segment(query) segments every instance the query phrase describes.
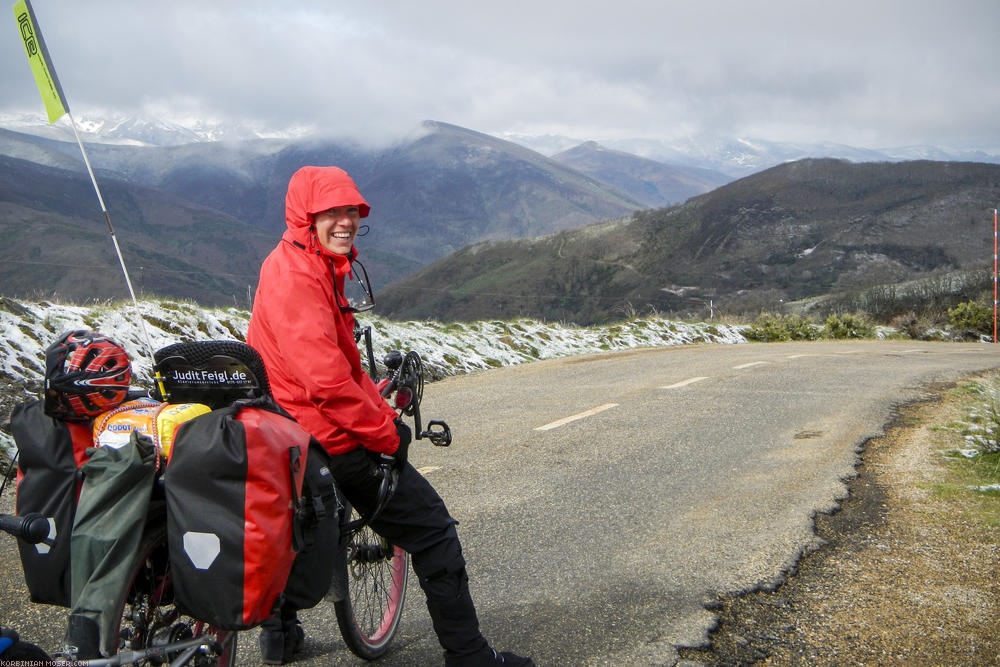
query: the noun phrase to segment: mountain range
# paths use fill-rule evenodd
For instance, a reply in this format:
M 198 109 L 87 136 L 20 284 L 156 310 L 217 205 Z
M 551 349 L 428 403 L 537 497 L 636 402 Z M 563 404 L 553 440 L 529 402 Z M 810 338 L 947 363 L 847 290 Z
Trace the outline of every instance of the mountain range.
M 1000 155 L 978 150 L 943 146 L 913 145 L 875 148 L 854 146 L 830 142 L 782 142 L 758 138 L 715 135 L 699 135 L 668 139 L 638 137 L 601 139 L 599 143 L 604 148 L 678 167 L 691 167 L 725 174 L 731 180 L 787 162 L 813 157 L 833 157 L 857 162 L 930 160 L 1000 163 Z M 166 119 L 149 116 L 132 116 L 106 112 L 99 115 L 81 117 L 77 124 L 83 142 L 145 146 L 173 146 L 193 143 L 240 142 L 256 139 L 280 139 L 292 142 L 320 136 L 321 128 L 309 127 L 269 128 L 206 119 L 201 117 Z M 0 114 L 0 128 L 66 142 L 75 142 L 72 127 L 64 121 L 49 125 L 40 114 Z M 514 133 L 500 133 L 497 138 L 526 147 L 547 157 L 552 157 L 589 142 L 590 138 L 577 138 L 559 135 L 530 135 Z
M 619 182 L 619 189 L 589 174 L 510 142 L 449 124 L 428 121 L 415 135 L 388 147 L 372 148 L 342 141 L 280 138 L 154 146 L 131 144 L 86 143 L 86 149 L 115 228 L 120 232 L 127 265 L 143 266 L 142 287 L 152 293 L 201 299 L 210 304 L 240 301 L 256 281 L 256 268 L 284 229 L 284 195 L 289 177 L 303 164 L 337 164 L 350 172 L 374 208 L 361 246 L 369 273 L 382 285 L 404 278 L 420 267 L 472 243 L 547 234 L 604 219 L 622 217 L 674 197 L 678 201 L 707 190 L 727 177 L 687 176 L 683 168 L 643 174 L 641 188 Z M 118 298 L 125 293 L 111 245 L 101 236 L 106 226 L 76 144 L 0 129 L 0 219 L 7 236 L 0 273 L 6 293 L 12 296 L 60 296 L 68 300 Z M 642 198 L 642 187 L 650 188 L 655 196 Z
M 780 311 L 784 302 L 887 285 L 886 292 L 907 281 L 956 271 L 985 273 L 991 258 L 995 201 L 1000 201 L 1000 165 L 925 161 L 856 164 L 835 159 L 808 159 L 773 167 L 692 198 L 681 205 L 641 211 L 630 217 L 593 224 L 539 238 L 478 243 L 424 268 L 405 281 L 388 287 L 380 296 L 381 313 L 394 318 L 429 318 L 463 321 L 489 317 L 539 316 L 584 324 L 606 322 L 637 313 L 724 313 L 753 315 L 764 310 Z
M 780 164 L 809 158 L 828 157 L 858 162 L 895 162 L 920 160 L 1000 163 L 1000 155 L 984 151 L 925 145 L 898 146 L 873 149 L 829 142 L 780 142 L 754 138 L 718 136 L 696 136 L 673 140 L 638 138 L 608 139 L 600 142 L 604 148 L 680 167 L 691 167 L 724 173 L 732 179 L 749 175 Z M 507 134 L 503 137 L 547 155 L 555 155 L 586 142 L 576 139 L 554 135 L 532 136 Z
M 442 317 L 490 317 L 490 294 L 507 297 L 533 290 L 539 310 L 520 303 L 514 310 L 584 322 L 607 320 L 613 310 L 636 302 L 673 311 L 682 303 L 667 296 L 679 290 L 688 299 L 714 300 L 773 288 L 788 299 L 847 284 L 839 276 L 851 262 L 813 267 L 797 277 L 789 266 L 803 267 L 799 259 L 841 257 L 821 253 L 849 222 L 835 212 L 849 209 L 856 220 L 883 219 L 884 210 L 926 205 L 970 217 L 979 199 L 962 189 L 959 208 L 946 201 L 948 188 L 967 188 L 935 174 L 965 169 L 952 162 L 892 163 L 884 154 L 858 149 L 842 150 L 857 159 L 880 159 L 878 168 L 832 160 L 789 163 L 736 180 L 733 174 L 753 163 L 795 154 L 795 148 L 736 142 L 713 160 L 728 171 L 707 168 L 691 153 L 670 163 L 589 141 L 544 155 L 519 143 L 431 120 L 410 136 L 381 148 L 294 132 L 263 137 L 253 129 L 120 118 L 79 124 L 134 282 L 141 293 L 183 297 L 209 304 L 245 304 L 255 285 L 257 267 L 283 231 L 283 200 L 288 177 L 303 164 L 339 164 L 351 173 L 373 206 L 366 237 L 359 241 L 363 260 L 377 286 L 393 283 L 379 304 L 399 314 L 423 312 Z M 17 297 L 57 297 L 74 302 L 124 297 L 124 282 L 76 143 L 54 136 L 66 128 L 48 126 L 48 139 L 29 122 L 0 121 L 30 132 L 0 131 L 0 225 L 6 242 L 0 252 L 1 293 Z M 732 269 L 714 246 L 737 248 L 750 237 L 759 251 L 748 268 Z M 923 260 L 915 270 L 888 272 L 896 277 L 963 264 L 960 255 L 931 251 L 927 241 L 924 253 L 948 261 Z M 881 199 L 872 193 L 854 202 L 868 177 L 892 191 L 896 180 L 905 181 L 909 199 Z M 510 282 L 487 269 L 501 253 Z M 768 236 L 764 231 L 791 220 L 798 231 Z M 866 245 L 876 255 L 899 259 L 880 250 L 883 240 L 873 237 Z M 654 154 L 658 144 L 646 142 L 634 150 Z M 806 186 L 791 173 L 807 173 L 816 183 Z M 590 300 L 587 309 L 566 305 L 574 299 Z M 989 164 L 972 170 L 989 181 Z M 628 254 L 633 247 L 643 249 L 642 262 Z M 789 238 L 816 244 L 792 248 Z M 655 284 L 657 299 L 642 293 Z M 550 149 L 565 138 L 546 138 Z M 775 288 L 768 276 L 784 276 Z M 656 231 L 645 240 L 637 230 Z M 609 276 L 611 292 L 599 286 Z M 979 195 L 992 192 L 984 181 Z

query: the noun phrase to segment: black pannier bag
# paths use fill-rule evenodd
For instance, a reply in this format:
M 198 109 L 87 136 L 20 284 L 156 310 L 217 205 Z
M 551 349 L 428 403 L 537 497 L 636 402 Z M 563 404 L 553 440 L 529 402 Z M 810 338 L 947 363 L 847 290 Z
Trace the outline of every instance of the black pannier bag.
M 190 420 L 179 427 L 164 475 L 167 501 L 167 540 L 177 606 L 184 612 L 228 631 L 250 628 L 267 618 L 287 579 L 295 556 L 293 545 L 297 514 L 302 514 L 301 499 L 310 435 L 266 396 L 255 400 L 241 400 Z M 210 405 L 219 404 L 207 384 L 192 394 L 182 394 L 185 400 L 194 400 Z M 174 355 L 175 362 L 172 368 L 181 367 L 183 358 Z
M 270 615 L 274 603 L 284 587 L 303 536 L 303 525 L 309 516 L 302 495 L 311 436 L 271 399 L 265 367 L 257 351 L 239 341 L 198 341 L 167 346 L 154 353 L 158 390 L 170 402 L 201 403 L 214 409 L 179 426 L 164 475 L 167 505 L 168 547 L 177 606 L 186 613 L 223 629 L 240 630 L 255 626 Z
M 310 436 L 291 418 L 284 416 L 269 397 L 218 409 L 190 420 L 179 427 L 164 475 L 167 506 L 168 547 L 177 606 L 186 613 L 222 629 L 240 630 L 252 627 L 267 618 L 288 577 L 295 555 L 296 516 L 303 513 L 301 499 Z
M 70 560 L 71 537 L 76 507 L 82 482 L 80 468 L 87 460 L 86 448 L 92 447 L 91 423 L 87 422 L 68 422 L 47 416 L 44 412 L 42 401 L 32 400 L 21 404 L 14 409 L 10 420 L 12 433 L 18 449 L 18 480 L 16 496 L 16 513 L 21 516 L 31 512 L 40 513 L 50 521 L 49 537 L 35 546 L 19 540 L 18 545 L 24 575 L 32 602 L 69 607 L 71 603 Z

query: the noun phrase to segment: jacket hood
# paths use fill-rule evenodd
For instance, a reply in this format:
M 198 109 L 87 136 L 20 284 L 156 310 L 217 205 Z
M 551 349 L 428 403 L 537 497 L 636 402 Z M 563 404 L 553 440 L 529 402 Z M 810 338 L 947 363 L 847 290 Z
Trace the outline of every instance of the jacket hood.
M 293 239 L 305 244 L 308 242 L 309 228 L 312 224 L 314 214 L 339 206 L 358 206 L 360 217 L 364 218 L 369 215 L 370 207 L 347 172 L 337 167 L 327 167 L 307 166 L 299 169 L 290 180 L 286 197 L 286 224 Z

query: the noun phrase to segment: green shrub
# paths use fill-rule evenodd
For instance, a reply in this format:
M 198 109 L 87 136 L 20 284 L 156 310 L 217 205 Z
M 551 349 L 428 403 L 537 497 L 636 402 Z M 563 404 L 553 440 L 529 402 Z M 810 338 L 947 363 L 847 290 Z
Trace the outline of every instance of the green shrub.
M 948 308 L 948 314 L 949 322 L 954 329 L 972 332 L 983 335 L 993 335 L 993 309 L 985 305 L 973 301 L 961 302 L 954 308 Z
M 769 313 L 762 313 L 755 322 L 743 333 L 748 340 L 767 342 L 798 340 L 818 340 L 821 336 L 822 330 L 807 318 L 796 315 L 780 315 Z
M 862 315 L 858 314 L 831 314 L 826 321 L 824 330 L 829 337 L 836 339 L 850 339 L 871 338 L 875 337 L 875 326 Z
M 790 334 L 784 325 L 781 316 L 766 312 L 760 314 L 755 322 L 747 328 L 744 334 L 748 340 L 764 342 L 785 341 L 790 340 Z
M 791 335 L 791 340 L 817 340 L 821 338 L 823 333 L 822 328 L 817 325 L 807 318 L 795 315 L 797 316 L 788 316 L 785 318 Z

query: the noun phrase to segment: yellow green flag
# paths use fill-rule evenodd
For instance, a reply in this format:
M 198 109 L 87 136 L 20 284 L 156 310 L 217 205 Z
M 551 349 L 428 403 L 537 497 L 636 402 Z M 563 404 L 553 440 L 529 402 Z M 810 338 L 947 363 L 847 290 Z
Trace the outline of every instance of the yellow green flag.
M 43 40 L 30 4 L 29 0 L 20 0 L 12 5 L 29 62 L 45 106 L 50 124 L 56 121 L 70 110 L 62 90 Z

